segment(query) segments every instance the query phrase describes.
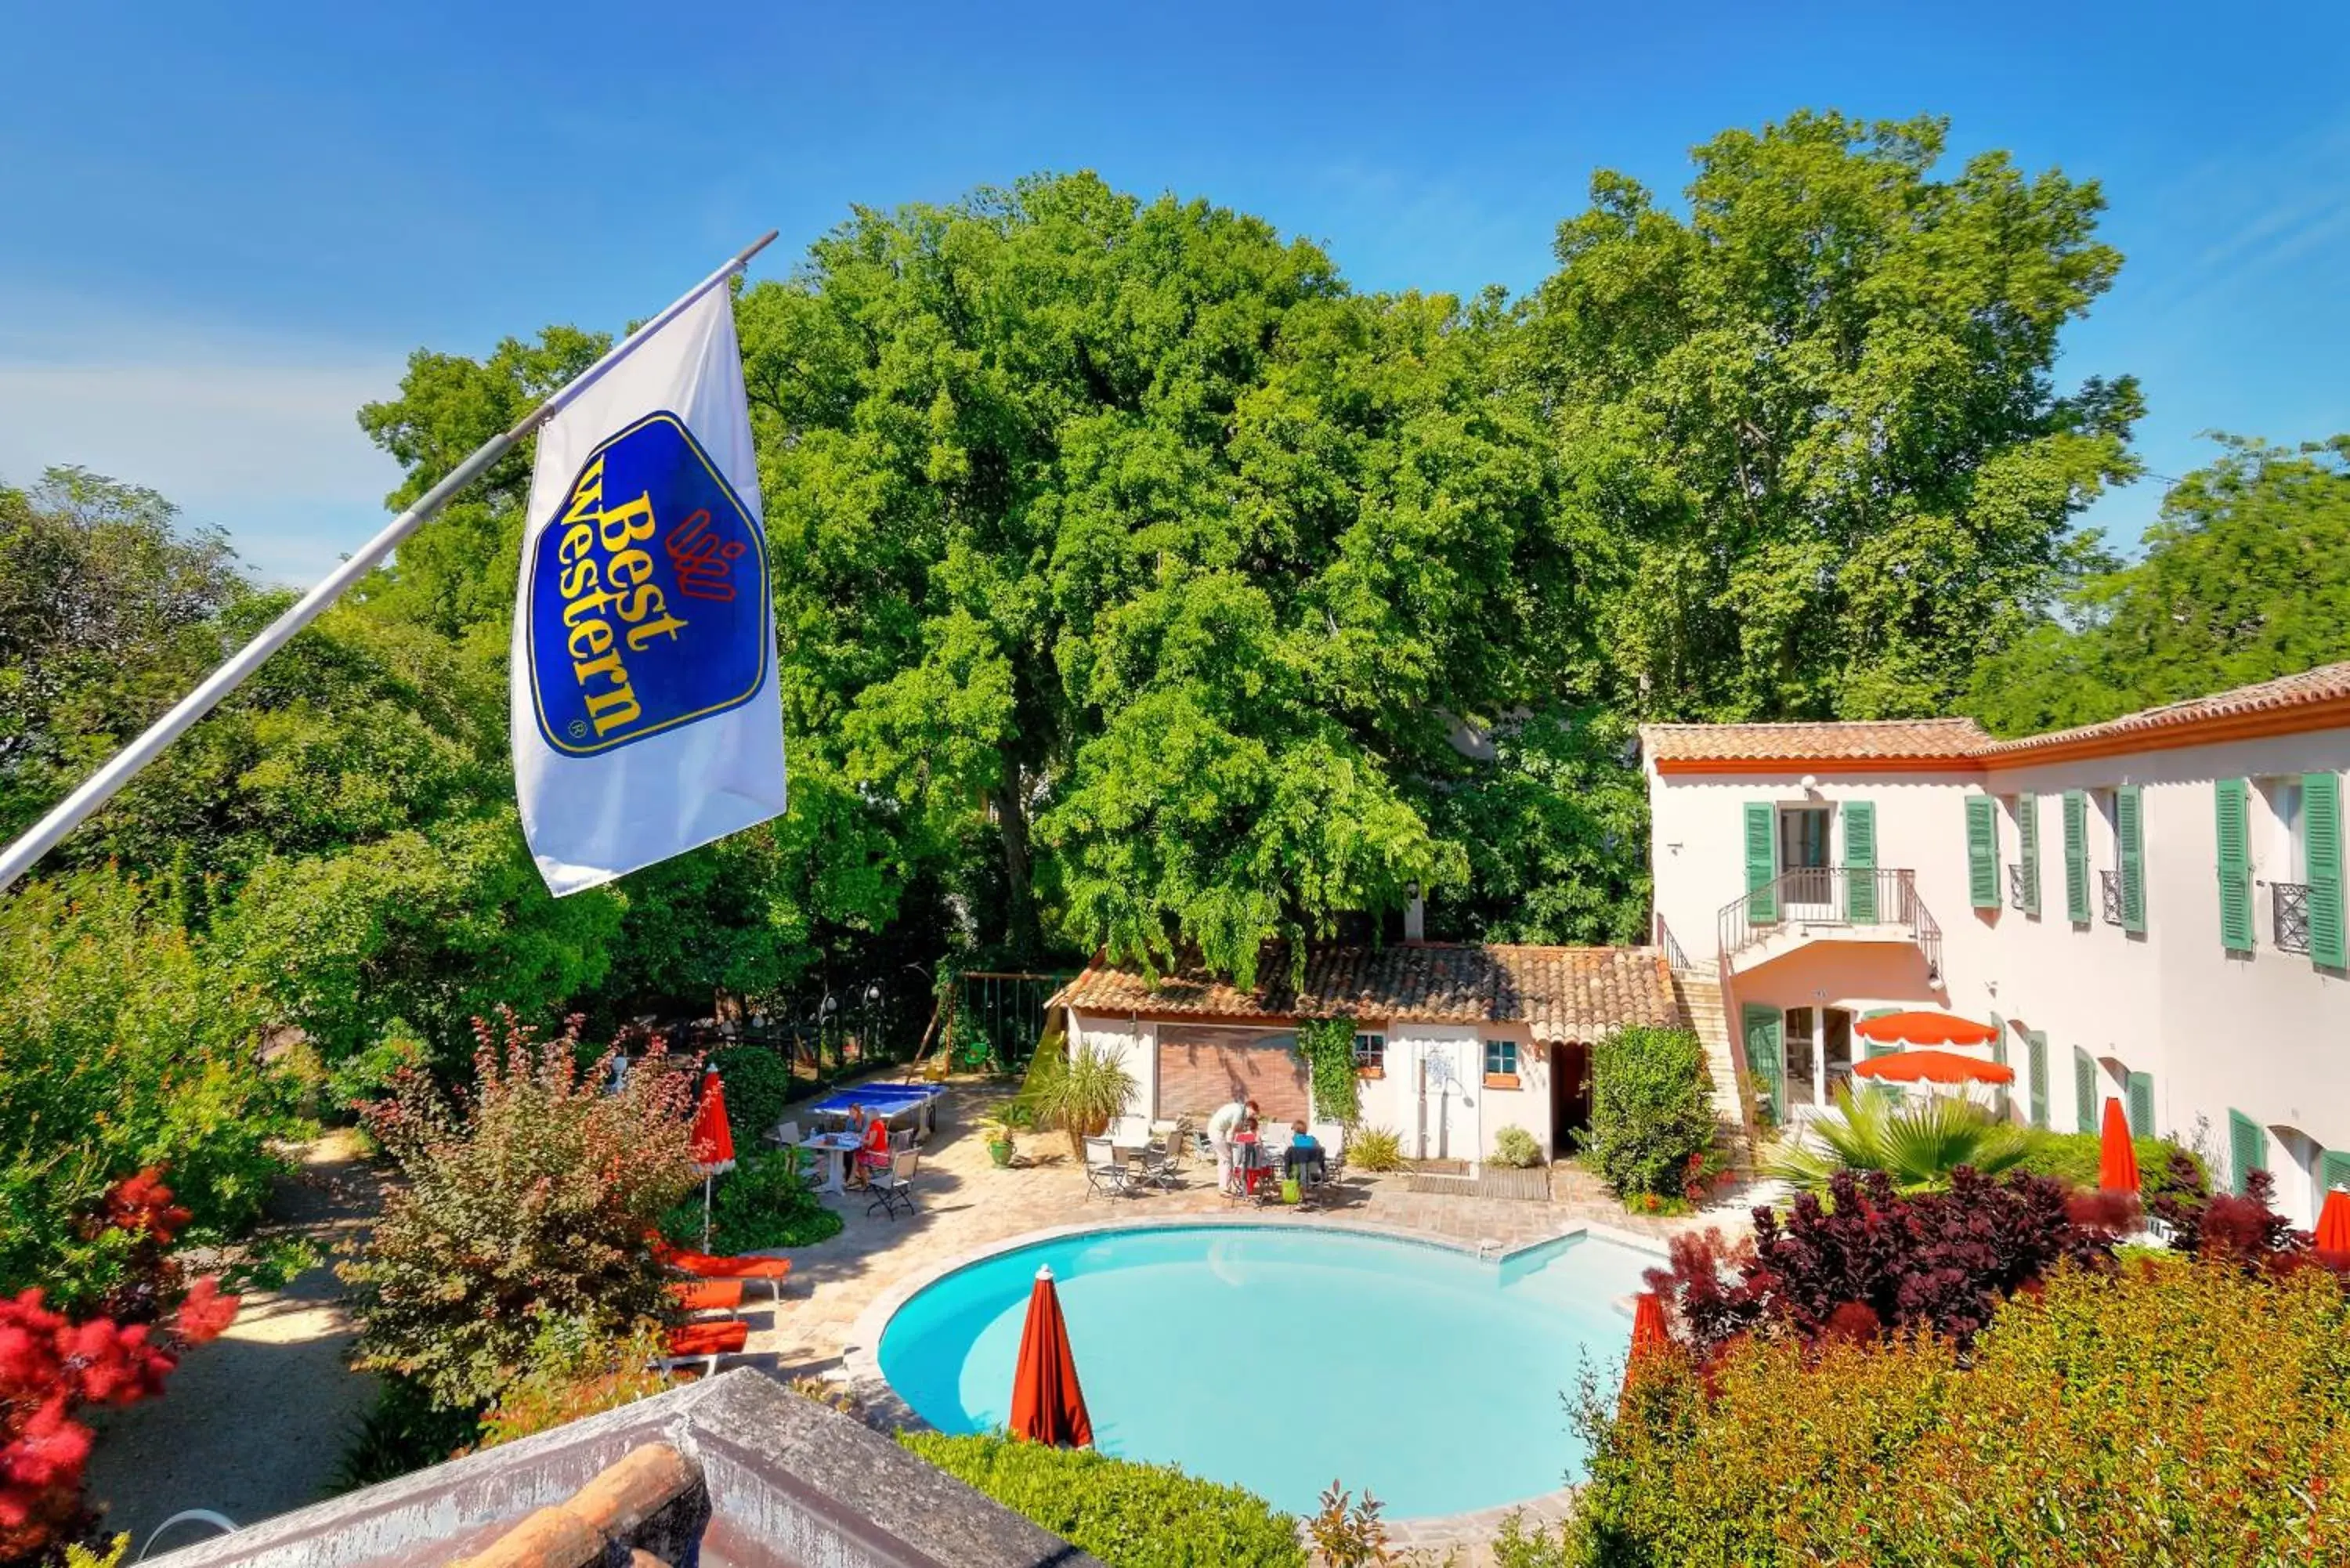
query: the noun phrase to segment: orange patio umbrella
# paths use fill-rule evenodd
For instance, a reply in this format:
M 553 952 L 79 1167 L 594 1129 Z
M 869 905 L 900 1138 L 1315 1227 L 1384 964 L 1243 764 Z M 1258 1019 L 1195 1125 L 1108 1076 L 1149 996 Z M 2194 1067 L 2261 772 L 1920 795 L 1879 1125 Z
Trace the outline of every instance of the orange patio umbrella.
M 2326 1194 L 2314 1238 L 2314 1249 L 2320 1251 L 2350 1254 L 2350 1192 L 2335 1187 Z
M 720 1075 L 714 1068 L 705 1070 L 700 1099 L 690 1132 L 690 1155 L 704 1179 L 705 1220 L 702 1245 L 707 1250 L 712 1237 L 712 1180 L 715 1174 L 734 1168 L 734 1154 Z
M 1867 1058 L 1853 1065 L 1852 1074 L 1856 1077 L 1889 1082 L 1960 1085 L 1969 1083 L 2012 1084 L 2016 1076 L 2012 1067 L 1945 1050 L 1921 1049 Z
M 1990 1025 L 1938 1011 L 1914 1010 L 1884 1014 L 1861 1020 L 1854 1029 L 1864 1040 L 1923 1048 L 1988 1045 L 1995 1040 L 1998 1033 Z
M 2140 1175 L 2128 1123 L 2121 1102 L 2117 1098 L 2107 1096 L 2101 1126 L 2100 1190 L 2137 1195 L 2140 1189 Z
M 1093 1434 L 1050 1267 L 1040 1266 L 1032 1288 L 1014 1376 L 1009 1426 L 1014 1437 L 1053 1446 L 1085 1447 L 1092 1445 Z
M 1645 1355 L 1666 1348 L 1669 1344 L 1660 1293 L 1653 1291 L 1641 1292 L 1636 1298 L 1629 1355 L 1635 1363 Z

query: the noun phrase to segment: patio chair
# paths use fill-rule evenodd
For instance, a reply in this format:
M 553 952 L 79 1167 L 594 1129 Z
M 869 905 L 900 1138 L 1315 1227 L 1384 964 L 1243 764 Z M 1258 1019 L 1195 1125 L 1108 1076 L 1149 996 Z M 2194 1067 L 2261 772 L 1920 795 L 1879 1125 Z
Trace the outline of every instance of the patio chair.
M 801 1129 L 796 1120 L 785 1120 L 768 1133 L 767 1138 L 781 1148 L 793 1152 L 795 1158 L 795 1171 L 804 1179 L 815 1179 L 822 1160 L 816 1152 L 806 1147 Z
M 1141 1182 L 1167 1189 L 1175 1189 L 1182 1187 L 1183 1134 L 1178 1129 L 1168 1132 L 1159 1143 L 1146 1146 L 1142 1155 Z
M 715 1376 L 721 1357 L 744 1352 L 750 1326 L 740 1318 L 691 1323 L 667 1331 L 663 1355 L 654 1365 L 666 1371 L 700 1363 L 705 1375 Z
M 1084 1138 L 1085 1164 L 1087 1185 L 1087 1200 L 1097 1193 L 1108 1197 L 1131 1196 L 1133 1189 L 1133 1179 L 1123 1160 L 1119 1158 L 1109 1138 L 1106 1136 Z
M 894 1153 L 887 1168 L 877 1171 L 868 1178 L 868 1189 L 878 1195 L 868 1205 L 868 1216 L 878 1208 L 886 1216 L 894 1219 L 900 1209 L 910 1216 L 918 1212 L 911 1193 L 911 1187 L 919 1167 L 920 1153 L 919 1149 L 908 1148 Z

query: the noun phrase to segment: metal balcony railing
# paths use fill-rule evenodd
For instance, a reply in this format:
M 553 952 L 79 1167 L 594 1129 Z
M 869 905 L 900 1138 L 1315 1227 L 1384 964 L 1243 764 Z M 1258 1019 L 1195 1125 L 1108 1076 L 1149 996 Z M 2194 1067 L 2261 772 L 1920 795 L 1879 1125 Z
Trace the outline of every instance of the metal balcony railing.
M 2020 863 L 2008 863 L 2006 868 L 2010 907 L 2020 909 L 2025 905 L 2023 870 Z
M 1929 975 L 1939 980 L 1942 935 L 1938 922 L 1918 897 L 1911 869 L 1831 867 L 1802 867 L 1782 873 L 1771 882 L 1724 906 L 1718 916 L 1719 950 L 1725 959 L 1781 929 L 1793 926 L 1895 925 L 1906 928 L 1927 958 Z
M 2309 887 L 2304 884 L 2274 882 L 2270 884 L 2272 902 L 2272 935 L 2275 947 L 2282 951 L 2304 954 L 2309 953 Z
M 2100 880 L 2103 918 L 2106 923 L 2119 925 L 2123 923 L 2121 885 L 2118 871 L 2112 869 L 2101 869 L 2098 874 Z

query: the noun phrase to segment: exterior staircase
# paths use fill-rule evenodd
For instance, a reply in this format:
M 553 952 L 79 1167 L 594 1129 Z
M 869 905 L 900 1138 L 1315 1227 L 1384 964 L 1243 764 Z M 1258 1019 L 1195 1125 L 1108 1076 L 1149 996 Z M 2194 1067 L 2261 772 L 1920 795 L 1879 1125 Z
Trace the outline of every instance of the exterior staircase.
M 1746 1107 L 1752 1103 L 1742 1052 L 1737 1047 L 1730 1025 L 1721 977 L 1715 972 L 1678 961 L 1670 968 L 1675 996 L 1682 1015 L 1704 1049 L 1712 1087 L 1712 1096 L 1721 1143 L 1728 1152 L 1733 1170 L 1742 1176 L 1751 1174 L 1753 1156 L 1752 1130 Z

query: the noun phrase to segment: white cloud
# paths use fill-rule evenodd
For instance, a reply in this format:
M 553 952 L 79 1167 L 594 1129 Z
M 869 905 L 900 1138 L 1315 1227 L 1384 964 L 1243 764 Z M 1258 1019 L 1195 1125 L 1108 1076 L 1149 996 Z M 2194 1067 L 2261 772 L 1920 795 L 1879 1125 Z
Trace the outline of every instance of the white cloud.
M 75 464 L 160 491 L 179 504 L 192 521 L 220 524 L 264 577 L 299 585 L 315 579 L 381 525 L 381 497 L 399 482 L 399 468 L 361 434 L 353 417 L 359 404 L 393 394 L 403 364 L 400 354 L 139 317 L 78 299 L 0 286 L 0 477 L 22 483 L 54 464 Z

